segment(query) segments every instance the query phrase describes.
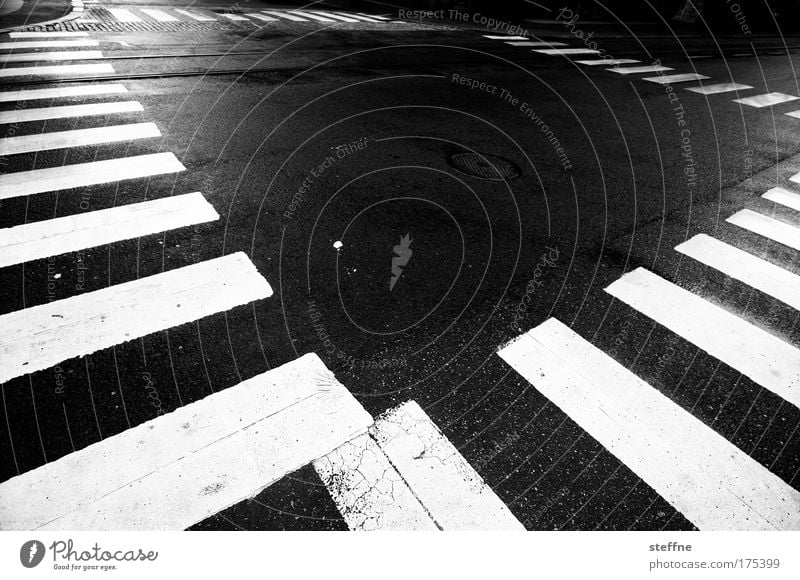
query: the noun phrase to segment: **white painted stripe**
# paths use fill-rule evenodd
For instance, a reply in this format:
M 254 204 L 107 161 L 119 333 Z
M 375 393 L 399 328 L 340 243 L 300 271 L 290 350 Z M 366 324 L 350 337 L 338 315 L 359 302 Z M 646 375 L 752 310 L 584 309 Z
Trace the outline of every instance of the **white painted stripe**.
M 0 155 L 8 155 L 75 147 L 111 143 L 138 139 L 160 137 L 161 133 L 156 125 L 151 122 L 111 126 L 106 126 L 95 128 L 36 134 L 0 139 Z
M 591 66 L 597 66 L 601 65 L 614 66 L 624 64 L 633 64 L 641 62 L 634 59 L 598 59 L 596 60 L 576 60 L 577 63 L 586 65 Z
M 170 173 L 184 171 L 185 167 L 176 158 L 173 153 L 159 153 L 137 156 L 19 172 L 0 174 L 0 199 L 5 199 L 51 191 L 55 191 Z
M 53 107 L 26 109 L 18 109 L 6 111 L 0 111 L 0 124 L 76 117 L 104 115 L 131 112 L 143 112 L 143 106 L 138 101 L 118 101 Z
M 13 32 L 9 33 L 9 38 L 57 38 L 80 37 L 88 37 L 88 32 L 82 31 L 70 31 L 58 32 L 52 31 L 54 32 Z
M 752 86 L 736 83 L 719 83 L 717 84 L 711 84 L 694 87 L 690 87 L 685 90 L 705 95 L 752 89 Z
M 699 234 L 677 246 L 675 250 L 692 258 L 783 302 L 800 311 L 800 277 L 772 263 L 704 234 Z
M 551 318 L 500 351 L 499 355 L 538 390 L 701 530 L 800 530 L 800 494 L 723 437 L 561 323 Z
M 372 16 L 368 16 L 361 14 L 357 14 L 349 12 L 337 12 L 336 14 L 347 17 L 356 19 L 362 21 L 374 23 L 383 23 L 383 21 L 388 20 L 388 18 Z M 332 15 L 333 13 L 327 13 Z
M 187 16 L 197 21 L 206 22 L 216 21 L 216 19 L 208 15 L 202 14 L 196 12 L 192 12 L 188 10 L 186 10 L 175 8 L 174 10 L 179 13 L 183 15 Z
M 235 14 L 227 13 L 223 13 L 219 15 L 221 16 L 228 19 L 232 21 L 241 21 L 250 22 L 246 17 Z
M 644 77 L 642 80 L 656 83 L 664 85 L 685 82 L 707 79 L 711 77 L 695 73 L 686 73 L 684 74 L 664 75 L 653 77 Z
M 529 41 L 509 41 L 504 43 L 512 46 L 525 47 L 539 47 L 552 46 L 550 47 L 559 46 L 567 46 L 566 43 L 558 42 Z
M 303 22 L 307 22 L 306 18 L 301 18 L 289 13 L 285 12 L 273 11 L 263 10 L 260 12 L 268 15 L 276 17 L 280 19 L 286 19 L 292 21 Z
M 530 40 L 528 37 L 515 35 L 510 36 L 506 35 L 483 35 L 483 37 L 488 39 L 495 40 L 499 40 L 512 41 L 517 40 L 521 41 L 526 40 Z
M 800 212 L 800 194 L 780 187 L 776 187 L 769 190 L 762 195 L 762 197 L 776 203 Z
M 293 9 L 292 14 L 297 16 L 309 18 L 316 21 L 329 23 L 331 22 L 335 22 L 335 20 L 328 18 L 323 17 L 313 13 L 295 10 Z
M 740 211 L 726 219 L 726 221 L 794 249 L 800 251 L 800 229 L 787 223 L 775 219 L 747 209 Z
M 314 467 L 351 531 L 399 531 L 420 530 L 435 531 L 439 529 L 433 520 L 382 451 L 368 434 L 364 434 L 341 446 L 331 453 L 314 462 Z
M 277 21 L 277 19 L 258 13 L 247 13 L 246 16 L 260 20 L 266 22 L 273 22 Z
M 179 22 L 179 19 L 161 10 L 149 8 L 139 8 L 140 11 L 160 22 Z
M 758 108 L 779 104 L 796 100 L 800 98 L 796 96 L 792 95 L 775 92 L 738 99 L 734 99 L 733 102 L 739 103 L 745 105 Z
M 37 52 L 19 53 L 0 55 L 0 62 L 10 63 L 19 62 L 37 62 L 58 61 L 81 60 L 98 60 L 104 58 L 102 52 L 91 50 L 83 51 L 47 51 Z
M 82 85 L 61 87 L 40 89 L 30 89 L 14 91 L 0 91 L 0 102 L 9 102 L 80 96 L 91 96 L 124 93 L 128 92 L 126 87 L 120 84 L 91 84 L 89 85 Z
M 308 11 L 309 14 L 315 14 L 337 20 L 351 23 L 360 21 L 358 19 L 347 16 L 340 14 L 329 12 L 317 10 Z
M 800 350 L 720 307 L 678 286 L 671 283 L 643 268 L 638 268 L 619 279 L 606 288 L 607 292 L 708 353 L 794 405 L 800 407 Z
M 416 402 L 410 401 L 380 416 L 370 430 L 370 434 L 415 495 L 441 529 L 446 530 L 525 530 L 522 525 L 451 443 L 439 430 Z
M 789 116 L 795 118 L 800 118 L 800 110 L 795 110 L 797 111 L 793 111 L 785 113 L 786 116 Z
M 625 67 L 620 67 L 605 69 L 623 75 L 644 73 L 661 72 L 669 70 L 673 70 L 672 68 L 659 65 L 646 65 L 648 66 Z
M 21 225 L 0 230 L 0 268 L 17 264 L 162 232 L 169 230 L 217 220 L 220 216 L 199 192 L 154 200 Z
M 0 42 L 0 49 L 16 49 L 61 48 L 92 47 L 100 45 L 97 41 L 87 38 L 76 40 L 56 40 L 34 41 Z
M 104 440 L 1 484 L 0 526 L 4 529 L 107 530 L 182 530 L 241 501 L 254 496 L 274 482 L 364 432 L 372 419 L 313 353 Z
M 532 51 L 534 52 L 549 55 L 563 55 L 586 54 L 599 54 L 599 51 L 597 50 L 578 48 L 567 48 L 565 49 L 536 49 Z
M 380 20 L 386 21 L 391 20 L 390 18 L 385 16 L 379 15 L 375 15 L 362 13 L 358 13 L 359 15 L 364 16 L 368 16 L 368 17 Z
M 800 173 L 797 173 L 789 178 L 789 180 L 795 183 L 800 183 Z
M 142 19 L 131 11 L 121 8 L 115 8 L 107 7 L 106 9 L 112 14 L 117 21 L 122 22 L 142 22 Z
M 28 308 L 0 316 L 0 383 L 47 368 L 69 359 L 85 356 L 106 348 L 177 326 L 272 295 L 272 288 L 257 271 L 245 254 L 240 252 L 125 283 Z
M 115 72 L 112 66 L 106 63 L 99 63 L 95 64 L 80 64 L 45 66 L 4 68 L 0 70 L 0 78 L 5 78 L 23 76 L 73 76 L 75 75 L 113 73 Z

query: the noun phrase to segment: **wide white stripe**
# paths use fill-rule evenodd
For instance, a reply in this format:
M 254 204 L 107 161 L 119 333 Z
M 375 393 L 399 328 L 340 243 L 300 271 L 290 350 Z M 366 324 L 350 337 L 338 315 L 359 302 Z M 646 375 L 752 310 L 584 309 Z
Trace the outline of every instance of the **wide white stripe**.
M 138 139 L 160 137 L 161 133 L 153 122 L 99 127 L 95 128 L 36 134 L 0 139 L 0 155 L 9 155 L 65 148 L 111 143 Z
M 96 60 L 103 59 L 103 55 L 101 51 L 87 50 L 82 51 L 47 51 L 9 54 L 0 56 L 0 62 L 12 63 L 17 62 L 35 62 L 58 61 L 81 60 Z
M 359 22 L 359 19 L 344 15 L 325 11 L 313 10 L 315 11 L 307 11 L 311 14 L 316 14 L 321 16 L 326 17 L 345 22 L 353 23 L 354 22 Z
M 598 59 L 596 60 L 576 60 L 577 63 L 586 65 L 590 66 L 594 66 L 603 65 L 612 66 L 624 64 L 633 64 L 641 62 L 634 59 Z
M 276 17 L 280 19 L 286 19 L 292 21 L 305 22 L 309 21 L 307 19 L 298 17 L 293 15 L 286 12 L 271 11 L 263 10 L 259 12 L 261 12 L 268 15 Z
M 29 261 L 90 248 L 183 227 L 217 220 L 219 216 L 214 209 L 199 192 L 138 203 L 21 225 L 0 230 L 0 268 Z
M 120 84 L 92 84 L 88 85 L 82 85 L 61 87 L 40 89 L 30 89 L 14 91 L 4 91 L 0 92 L 0 102 L 10 102 L 78 96 L 90 96 L 123 93 L 128 93 L 127 88 Z
M 179 13 L 189 17 L 197 21 L 206 22 L 212 21 L 216 21 L 216 19 L 207 15 L 202 14 L 195 12 L 193 12 L 176 8 L 174 10 Z
M 410 401 L 380 416 L 369 430 L 370 434 L 417 498 L 442 530 L 525 530 L 522 525 L 451 443 L 439 430 L 416 402 Z
M 529 38 L 525 36 L 511 35 L 513 36 L 505 35 L 483 35 L 484 38 L 495 40 L 505 40 L 510 41 L 517 40 L 521 41 L 525 40 L 529 40 Z
M 776 203 L 800 212 L 800 194 L 780 187 L 776 187 L 769 190 L 762 195 L 762 197 Z
M 771 93 L 738 99 L 734 99 L 733 102 L 739 103 L 745 105 L 758 108 L 779 104 L 796 100 L 800 98 L 796 96 L 792 95 L 775 92 Z
M 606 288 L 607 292 L 759 384 L 800 408 L 800 350 L 766 331 L 742 319 L 730 312 L 670 282 L 643 268 L 638 268 L 619 279 Z
M 685 90 L 706 95 L 711 94 L 715 94 L 750 89 L 754 87 L 738 83 L 720 83 L 716 84 L 711 84 L 695 87 L 690 87 Z
M 713 430 L 561 323 L 554 319 L 550 319 L 499 351 L 499 355 L 537 389 L 701 530 L 800 530 L 800 494 Z
M 117 21 L 122 22 L 140 22 L 143 20 L 141 18 L 128 10 L 121 8 L 113 8 L 109 7 L 105 9 L 107 9 L 114 17 Z
M 272 288 L 257 271 L 246 255 L 241 252 L 95 291 L 21 310 L 0 316 L 0 384 L 16 377 L 42 370 L 72 358 L 85 356 L 106 348 L 183 324 L 272 295 Z
M 384 23 L 382 22 L 389 19 L 384 17 L 369 16 L 347 12 L 337 12 L 338 15 L 347 17 L 366 22 L 379 23 Z M 330 12 L 327 14 L 335 14 Z
M 314 462 L 314 467 L 330 494 L 350 530 L 365 531 L 379 531 L 438 530 L 436 524 L 379 447 L 368 434 L 364 434 L 341 446 L 331 453 Z
M 56 40 L 34 41 L 4 42 L 0 42 L 0 49 L 18 49 L 22 48 L 26 49 L 47 48 L 68 48 L 81 47 L 98 46 L 98 41 L 87 38 L 76 40 Z
M 385 16 L 379 15 L 375 15 L 362 13 L 358 13 L 359 15 L 366 16 L 376 19 L 386 21 L 391 20 L 391 18 Z
M 128 430 L 1 484 L 0 526 L 4 529 L 105 530 L 182 530 L 234 504 L 254 496 L 274 482 L 364 432 L 372 419 L 313 353 Z
M 578 48 L 567 48 L 565 49 L 537 49 L 533 50 L 533 52 L 550 55 L 562 55 L 585 54 L 599 54 L 599 51 L 597 50 Z
M 800 229 L 787 223 L 775 219 L 747 209 L 740 211 L 726 219 L 726 221 L 794 249 L 800 251 Z
M 323 17 L 313 13 L 300 11 L 296 10 L 292 10 L 292 14 L 297 16 L 309 18 L 316 21 L 329 23 L 331 22 L 335 22 L 335 20 L 328 18 Z
M 4 199 L 47 192 L 114 182 L 124 180 L 184 171 L 185 167 L 180 163 L 173 153 L 167 152 L 70 165 L 19 172 L 0 174 L 0 199 Z
M 797 173 L 789 178 L 789 180 L 795 183 L 799 183 L 800 185 L 800 173 Z
M 504 43 L 512 46 L 527 47 L 566 46 L 566 43 L 558 42 L 531 41 L 508 41 Z
M 247 13 L 246 15 L 249 17 L 266 22 L 273 22 L 277 21 L 277 19 L 263 14 L 257 13 Z
M 107 115 L 116 113 L 137 112 L 143 111 L 142 105 L 136 101 L 118 101 L 53 107 L 26 109 L 18 109 L 6 111 L 0 111 L 0 123 L 12 123 L 87 116 Z
M 644 77 L 642 80 L 656 83 L 664 85 L 706 79 L 711 78 L 707 76 L 695 73 L 686 73 L 684 74 L 664 75 L 653 77 Z
M 229 13 L 223 13 L 219 15 L 230 20 L 235 21 L 239 21 L 250 22 L 246 17 L 235 14 Z
M 605 69 L 623 75 L 644 73 L 661 72 L 669 70 L 673 70 L 672 68 L 659 65 L 646 65 L 648 66 L 625 67 L 620 67 Z
M 786 116 L 789 116 L 795 118 L 800 118 L 800 110 L 795 110 L 797 111 L 793 111 L 785 113 Z
M 690 257 L 781 301 L 794 308 L 800 310 L 800 277 L 772 263 L 704 234 L 699 234 L 677 246 L 676 250 Z
M 89 36 L 87 31 L 68 31 L 58 32 L 54 31 L 52 32 L 13 32 L 9 33 L 9 38 L 57 38 L 80 37 L 85 37 Z
M 80 64 L 26 67 L 17 67 L 0 69 L 0 78 L 5 78 L 23 76 L 68 76 L 111 73 L 115 72 L 112 66 L 106 63 L 97 63 L 95 64 Z
M 161 10 L 148 8 L 139 8 L 140 11 L 160 22 L 179 22 L 179 19 Z

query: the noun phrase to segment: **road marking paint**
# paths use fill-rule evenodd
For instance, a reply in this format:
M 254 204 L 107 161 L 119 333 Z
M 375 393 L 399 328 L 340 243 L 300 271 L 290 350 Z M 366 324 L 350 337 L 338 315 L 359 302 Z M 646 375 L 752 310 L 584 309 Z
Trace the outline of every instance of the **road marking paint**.
M 359 15 L 384 21 L 388 21 L 392 19 L 390 18 L 385 16 L 361 13 L 356 13 Z
M 726 221 L 784 245 L 794 249 L 800 251 L 800 229 L 787 223 L 775 219 L 747 209 L 740 211 L 726 219 Z
M 104 115 L 117 113 L 136 112 L 144 111 L 142 105 L 136 101 L 119 101 L 115 102 L 109 102 L 30 109 L 18 109 L 6 111 L 0 111 L 0 124 L 76 117 Z
M 661 72 L 674 69 L 669 67 L 658 65 L 646 65 L 648 66 L 625 67 L 619 67 L 606 69 L 606 70 L 620 74 L 626 75 L 631 74 Z
M 789 178 L 789 180 L 795 183 L 800 183 L 800 173 L 797 173 Z
M 676 246 L 675 250 L 719 271 L 730 277 L 740 281 L 800 311 L 800 276 L 749 253 L 704 234 L 700 234 Z
M 362 21 L 374 23 L 381 23 L 386 20 L 389 18 L 370 16 L 361 14 L 357 14 L 349 12 L 339 12 L 335 13 L 329 12 L 327 13 L 331 15 L 335 14 L 352 18 Z
M 0 102 L 9 102 L 78 96 L 90 96 L 123 93 L 128 93 L 127 88 L 120 84 L 91 84 L 89 85 L 83 85 L 51 88 L 39 89 L 30 89 L 14 91 L 0 91 Z
M 246 16 L 260 20 L 266 22 L 274 22 L 278 20 L 276 19 L 271 17 L 263 14 L 257 13 L 247 13 Z
M 599 59 L 595 60 L 576 60 L 577 63 L 592 66 L 604 65 L 608 65 L 612 66 L 624 64 L 632 64 L 639 63 L 639 60 L 631 59 Z
M 308 20 L 304 18 L 301 18 L 292 14 L 285 12 L 274 11 L 262 10 L 261 13 L 281 19 L 286 19 L 291 21 L 302 22 L 308 22 Z
M 523 526 L 423 411 L 416 402 L 410 401 L 380 416 L 368 432 L 440 528 L 446 530 L 524 530 Z
M 744 90 L 754 88 L 751 86 L 738 83 L 718 83 L 686 88 L 685 90 L 705 95 Z
M 642 80 L 656 83 L 664 85 L 692 81 L 707 79 L 711 77 L 695 73 L 686 73 L 684 74 L 664 75 L 653 77 L 644 77 Z
M 0 69 L 0 78 L 5 78 L 23 76 L 70 76 L 88 74 L 94 75 L 98 74 L 115 72 L 112 66 L 106 63 L 100 63 L 98 64 L 81 64 L 29 67 L 17 67 Z
M 800 530 L 800 493 L 695 417 L 558 321 L 551 318 L 499 351 L 499 355 L 524 378 L 701 530 Z
M 243 16 L 242 16 L 235 14 L 227 13 L 223 13 L 219 15 L 230 20 L 235 21 L 241 21 L 250 22 L 248 19 Z
M 0 42 L 0 49 L 17 49 L 22 48 L 26 49 L 47 48 L 92 47 L 100 45 L 97 41 L 89 38 L 83 38 L 78 40 L 56 40 L 34 41 Z
M 529 40 L 531 39 L 525 36 L 513 35 L 483 35 L 483 37 L 488 39 L 495 40 L 501 40 L 512 41 L 517 40 L 521 41 L 525 40 Z
M 557 42 L 531 41 L 508 41 L 504 43 L 512 46 L 523 47 L 542 47 L 549 46 L 553 47 L 560 46 L 567 46 L 567 43 Z
M 345 22 L 353 23 L 354 22 L 359 22 L 359 19 L 358 19 L 338 13 L 329 12 L 317 10 L 311 11 L 305 11 L 311 14 L 316 14 L 321 16 L 326 17 Z
M 326 456 L 315 461 L 313 465 L 347 524 L 350 530 L 365 531 L 399 531 L 420 530 L 435 531 L 439 529 L 433 520 L 380 448 L 368 434 L 363 434 L 341 446 Z
M 215 22 L 216 19 L 207 15 L 176 8 L 174 8 L 175 11 L 181 14 L 189 17 L 197 21 L 206 22 Z
M 577 48 L 567 48 L 565 49 L 534 49 L 532 52 L 544 54 L 549 55 L 564 55 L 587 54 L 599 54 L 598 50 L 587 49 Z
M 272 296 L 272 289 L 244 253 L 240 252 L 166 272 L 9 313 L 0 317 L 0 383 L 47 368 L 73 358 L 85 356 L 101 350 L 177 326 L 257 300 Z
M 156 125 L 152 122 L 100 127 L 95 128 L 36 134 L 0 139 L 0 155 L 10 155 L 65 148 L 104 144 L 139 139 L 160 137 L 161 133 Z
M 724 309 L 670 282 L 643 268 L 639 268 L 624 275 L 605 289 L 610 294 L 683 338 L 792 404 L 800 408 L 800 350 Z
M 795 110 L 797 111 L 793 111 L 785 113 L 786 116 L 789 116 L 795 118 L 800 118 L 800 110 Z
M 762 195 L 762 197 L 776 203 L 800 212 L 800 194 L 780 187 L 776 187 L 769 190 Z
M 107 7 L 106 9 L 112 14 L 117 21 L 122 22 L 126 22 L 130 23 L 137 22 L 142 22 L 141 18 L 130 11 L 122 8 L 115 8 Z
M 332 22 L 336 22 L 333 19 L 327 18 L 308 12 L 293 10 L 292 14 L 303 17 L 309 18 L 316 21 L 329 23 Z
M 102 52 L 91 50 L 83 51 L 47 51 L 37 52 L 19 53 L 0 55 L 0 62 L 12 63 L 15 62 L 35 62 L 58 61 L 81 60 L 98 60 L 104 58 Z
M 173 153 L 168 152 L 99 161 L 19 172 L 0 174 L 0 199 L 4 199 L 87 186 L 184 171 L 185 167 L 180 163 Z
M 199 192 L 170 197 L 26 224 L 0 230 L 0 268 L 17 264 L 162 232 L 170 230 L 217 220 L 220 216 Z
M 140 11 L 160 22 L 179 22 L 179 19 L 161 10 L 149 8 L 139 8 Z
M 306 354 L 298 359 L 106 439 L 0 484 L 0 494 L 4 499 L 0 512 L 0 525 L 3 529 L 126 530 L 184 529 L 262 491 L 272 483 L 364 433 L 373 419 L 314 354 Z
M 69 31 L 59 32 L 53 31 L 51 32 L 13 32 L 9 33 L 9 38 L 57 38 L 80 37 L 89 37 L 88 32 L 82 31 Z
M 800 98 L 796 96 L 792 95 L 775 92 L 738 99 L 734 99 L 733 102 L 739 103 L 745 105 L 758 108 L 779 104 L 796 100 Z

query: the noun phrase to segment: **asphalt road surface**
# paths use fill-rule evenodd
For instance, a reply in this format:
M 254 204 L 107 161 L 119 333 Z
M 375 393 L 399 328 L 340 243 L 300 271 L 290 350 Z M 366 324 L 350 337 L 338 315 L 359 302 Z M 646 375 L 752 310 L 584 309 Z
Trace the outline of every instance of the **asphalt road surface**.
M 79 18 L 0 36 L 0 163 L 0 390 L 1 528 L 357 529 L 390 528 L 581 530 L 800 529 L 800 177 L 800 85 L 800 38 L 781 35 L 715 37 L 662 26 L 655 32 L 614 27 L 587 39 L 593 23 L 515 24 L 526 29 L 519 39 L 474 21 L 398 18 L 395 12 L 314 6 L 296 9 L 252 2 L 237 5 L 88 2 Z M 21 512 L 16 497 L 43 507 Z

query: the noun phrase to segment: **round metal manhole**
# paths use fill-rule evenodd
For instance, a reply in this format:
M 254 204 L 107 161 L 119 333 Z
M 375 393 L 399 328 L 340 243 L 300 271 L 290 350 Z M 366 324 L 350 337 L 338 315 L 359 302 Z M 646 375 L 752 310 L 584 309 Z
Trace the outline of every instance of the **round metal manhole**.
M 448 159 L 450 165 L 459 171 L 470 176 L 482 179 L 501 181 L 514 179 L 521 175 L 521 169 L 513 162 L 505 158 L 496 155 L 468 152 L 451 155 Z

